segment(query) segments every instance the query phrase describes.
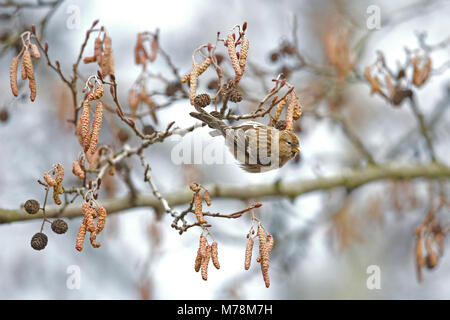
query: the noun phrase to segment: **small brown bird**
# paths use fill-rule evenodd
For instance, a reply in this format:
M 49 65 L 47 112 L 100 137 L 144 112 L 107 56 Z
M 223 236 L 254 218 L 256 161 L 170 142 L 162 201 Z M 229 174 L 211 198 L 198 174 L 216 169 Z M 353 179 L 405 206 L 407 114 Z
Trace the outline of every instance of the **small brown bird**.
M 249 172 L 255 173 L 268 171 L 282 167 L 285 163 L 299 153 L 299 141 L 296 135 L 292 132 L 288 130 L 281 130 L 261 124 L 257 122 L 251 121 L 235 126 L 230 126 L 205 111 L 200 113 L 190 112 L 191 116 L 200 120 L 205 123 L 210 127 L 217 130 L 210 133 L 213 136 L 220 134 L 225 137 L 225 142 L 230 151 L 238 161 L 243 169 Z

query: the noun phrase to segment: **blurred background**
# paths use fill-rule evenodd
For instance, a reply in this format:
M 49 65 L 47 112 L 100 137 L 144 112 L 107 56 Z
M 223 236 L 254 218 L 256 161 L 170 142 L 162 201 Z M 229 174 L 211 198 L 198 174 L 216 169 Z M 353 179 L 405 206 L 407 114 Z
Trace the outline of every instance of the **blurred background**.
M 106 228 L 98 239 L 103 245 L 95 250 L 87 242 L 81 254 L 73 248 L 81 218 L 69 219 L 69 232 L 57 236 L 46 225 L 49 242 L 44 251 L 34 251 L 30 246 L 30 239 L 40 228 L 41 220 L 0 224 L 0 299 L 428 299 L 448 299 L 450 295 L 450 260 L 445 254 L 434 269 L 424 271 L 422 283 L 416 279 L 414 228 L 421 223 L 428 208 L 428 182 L 420 180 L 411 182 L 375 182 L 349 192 L 340 188 L 306 194 L 293 199 L 271 198 L 255 199 L 264 205 L 255 211 L 275 240 L 270 269 L 271 287 L 266 289 L 258 266 L 254 261 L 250 271 L 244 271 L 244 252 L 251 221 L 247 215 L 239 219 L 215 219 L 211 231 L 219 244 L 220 271 L 210 266 L 208 281 L 203 281 L 193 268 L 200 230 L 194 227 L 182 235 L 170 227 L 172 220 L 166 215 L 159 219 L 152 208 L 137 208 L 108 216 Z M 278 73 L 283 72 L 295 87 L 305 110 L 318 110 L 324 114 L 337 114 L 345 119 L 351 131 L 358 135 L 377 162 L 415 163 L 428 161 L 425 145 L 417 133 L 417 123 L 406 104 L 394 106 L 378 95 L 370 95 L 371 87 L 362 77 L 365 67 L 376 62 L 378 50 L 382 52 L 388 66 L 394 70 L 407 58 L 404 48 L 417 49 L 426 31 L 426 43 L 435 44 L 448 39 L 450 27 L 450 1 L 225 1 L 104 1 L 62 1 L 47 19 L 42 40 L 48 41 L 50 58 L 60 61 L 62 71 L 69 74 L 87 30 L 96 18 L 112 38 L 116 75 L 122 104 L 126 106 L 128 91 L 141 69 L 133 62 L 137 32 L 159 30 L 160 45 L 183 74 L 190 71 L 192 51 L 202 44 L 215 41 L 218 32 L 224 35 L 236 24 L 248 23 L 247 36 L 250 41 L 248 69 L 242 81 L 244 102 L 233 107 L 236 113 L 244 113 L 264 97 Z M 42 59 L 35 65 L 38 93 L 37 101 L 30 103 L 26 88 L 24 97 L 14 99 L 10 92 L 8 71 L 15 49 L 10 46 L 0 52 L 0 110 L 2 114 L 0 125 L 0 209 L 16 209 L 29 198 L 43 200 L 43 188 L 36 181 L 56 163 L 62 163 L 66 169 L 65 185 L 77 185 L 77 180 L 69 171 L 80 150 L 73 128 L 65 119 L 72 117 L 70 92 Z M 235 165 L 174 165 L 170 159 L 171 150 L 181 139 L 174 137 L 147 149 L 145 154 L 152 167 L 155 182 L 163 193 L 177 191 L 194 181 L 203 184 L 222 183 L 240 185 L 274 182 L 279 179 L 310 179 L 337 174 L 365 164 L 338 124 L 327 118 L 319 119 L 306 112 L 295 128 L 300 140 L 301 157 L 278 170 L 257 175 L 244 172 Z M 450 102 L 449 74 L 446 65 L 449 60 L 449 45 L 431 52 L 434 72 L 425 85 L 414 89 L 417 103 L 427 120 L 437 118 L 433 124 L 432 135 L 439 160 L 449 165 L 450 114 L 445 112 Z M 32 24 L 38 25 L 51 9 L 45 7 L 16 9 L 3 0 L 0 6 L 0 33 L 5 40 Z M 149 116 L 138 125 L 151 124 L 162 131 L 172 120 L 181 128 L 197 122 L 187 115 L 192 109 L 187 99 L 180 98 L 158 112 L 159 124 L 155 125 Z M 331 39 L 342 30 L 347 36 L 338 40 L 348 49 L 356 71 L 354 75 L 333 65 Z M 105 116 L 107 124 L 99 140 L 119 150 L 123 142 L 133 146 L 139 141 L 129 129 L 126 141 L 117 141 L 114 130 L 123 125 Z M 129 192 L 122 173 L 106 180 L 101 198 L 122 197 Z M 150 192 L 137 158 L 126 159 L 134 186 L 142 192 Z M 239 200 L 213 199 L 211 212 L 229 213 L 244 208 L 247 204 Z M 183 137 L 183 144 L 199 139 L 205 144 L 224 142 L 210 137 L 205 127 Z M 81 271 L 81 289 L 67 289 L 68 267 L 76 265 Z M 369 290 L 367 267 L 377 265 L 381 272 L 381 289 Z M 298 58 L 282 51 L 287 43 L 293 44 L 293 36 L 308 66 L 298 68 Z M 380 28 L 369 30 L 367 8 L 372 5 L 380 9 Z M 165 75 L 176 82 L 164 60 L 159 57 L 148 69 Z M 213 71 L 200 80 L 200 88 L 205 91 L 215 75 Z M 86 76 L 97 72 L 94 65 L 81 65 L 80 70 Z M 164 90 L 167 83 L 155 81 L 147 84 L 151 90 Z M 446 222 L 448 210 L 439 213 L 442 224 Z M 88 56 L 93 50 L 92 40 L 86 49 Z M 330 75 L 326 70 L 338 70 L 338 75 Z M 156 97 L 156 103 L 164 103 L 164 97 Z M 30 0 L 14 3 L 36 3 Z

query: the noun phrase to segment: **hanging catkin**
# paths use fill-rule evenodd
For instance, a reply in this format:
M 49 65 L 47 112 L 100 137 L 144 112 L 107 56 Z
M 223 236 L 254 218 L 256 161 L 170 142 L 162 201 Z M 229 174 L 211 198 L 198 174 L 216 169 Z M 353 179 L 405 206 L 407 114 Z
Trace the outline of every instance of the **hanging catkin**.
M 85 150 L 89 144 L 90 140 L 89 130 L 90 118 L 90 104 L 89 100 L 86 99 L 83 103 L 83 109 L 79 119 L 80 127 L 79 132 L 80 138 L 82 142 L 82 146 Z
M 10 85 L 13 95 L 17 97 L 18 95 L 18 89 L 17 76 L 19 60 L 19 56 L 15 56 L 17 57 L 13 57 L 10 67 Z
M 250 237 L 247 243 L 245 253 L 245 270 L 248 270 L 250 267 L 251 263 L 252 253 L 254 242 L 253 238 Z
M 97 148 L 99 134 L 101 129 L 103 112 L 103 106 L 102 104 L 99 100 L 96 105 L 96 106 L 93 123 L 92 124 L 92 133 L 90 141 L 89 150 L 90 154 L 94 154 Z

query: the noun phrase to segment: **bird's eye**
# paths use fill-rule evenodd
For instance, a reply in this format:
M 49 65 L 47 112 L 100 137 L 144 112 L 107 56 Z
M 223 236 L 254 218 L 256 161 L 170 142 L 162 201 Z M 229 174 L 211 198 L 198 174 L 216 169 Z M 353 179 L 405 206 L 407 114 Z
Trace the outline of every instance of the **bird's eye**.
M 289 141 L 287 141 L 287 144 L 289 145 L 293 144 Z

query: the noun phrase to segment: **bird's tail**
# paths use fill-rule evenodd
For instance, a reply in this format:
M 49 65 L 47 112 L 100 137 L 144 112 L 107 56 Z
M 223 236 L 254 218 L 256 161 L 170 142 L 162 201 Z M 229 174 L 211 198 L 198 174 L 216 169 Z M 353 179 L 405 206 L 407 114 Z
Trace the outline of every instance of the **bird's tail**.
M 226 131 L 229 127 L 228 125 L 221 120 L 211 115 L 205 111 L 204 111 L 200 113 L 198 112 L 191 112 L 190 115 L 195 118 L 205 123 L 210 127 L 213 129 L 215 129 L 219 130 L 221 134 L 225 136 L 226 135 Z

